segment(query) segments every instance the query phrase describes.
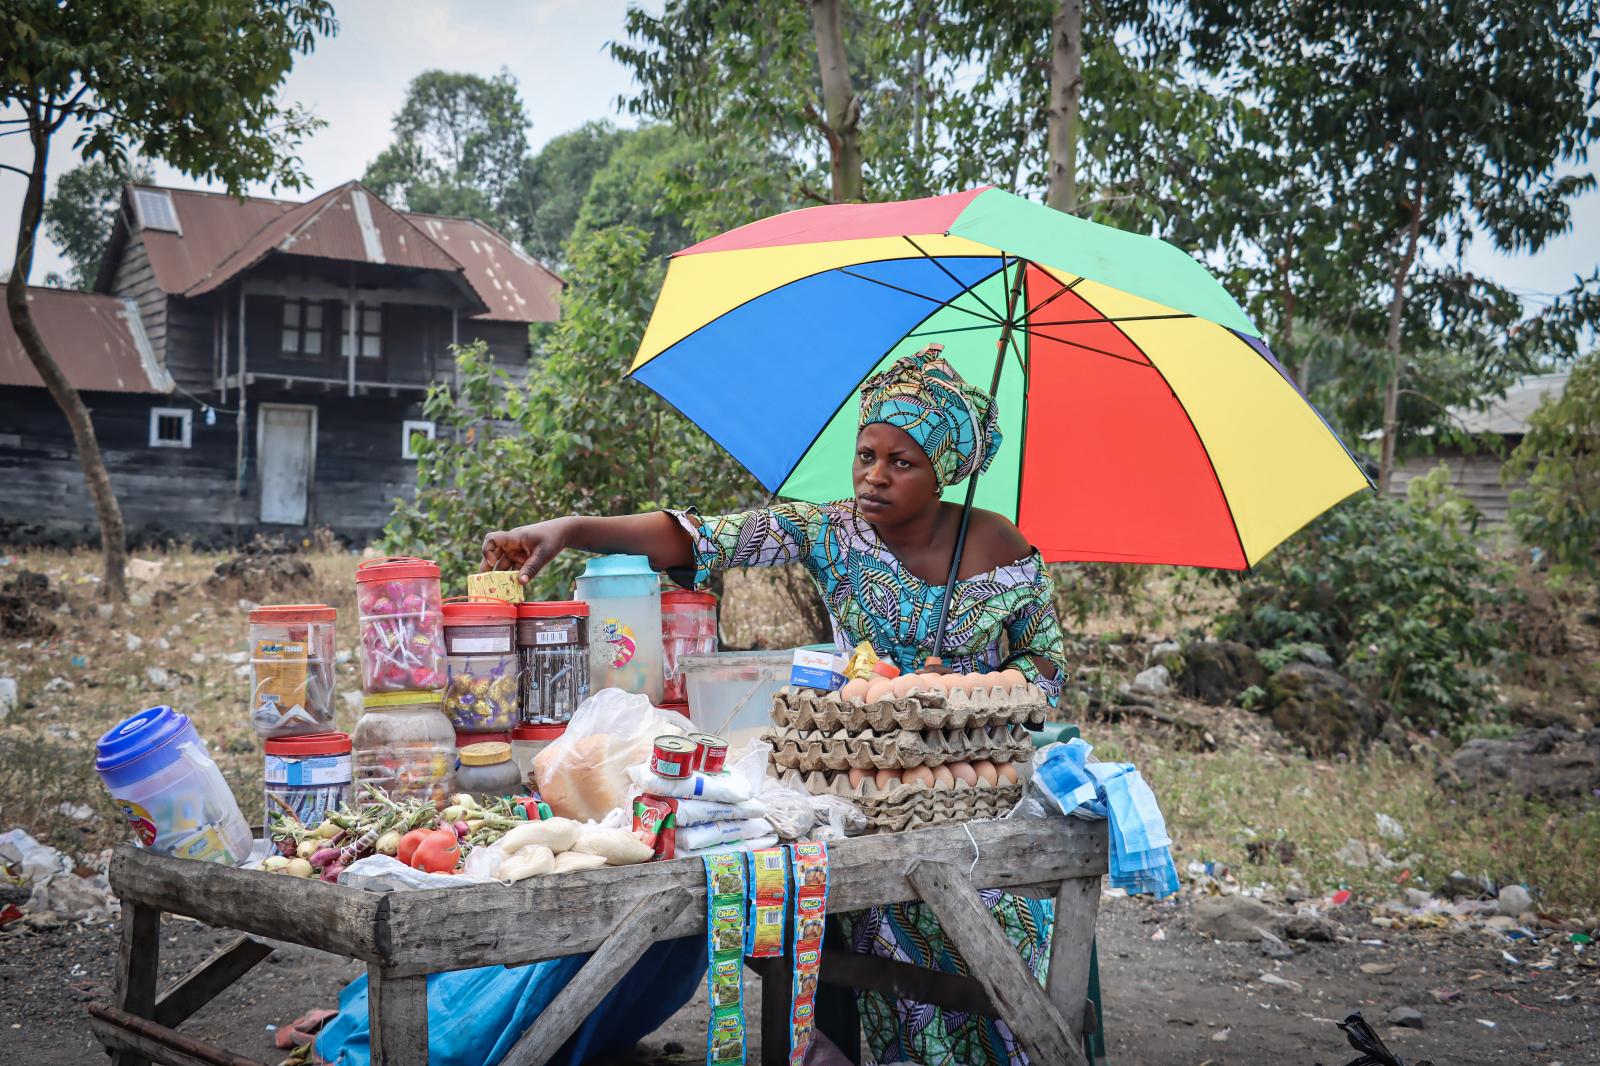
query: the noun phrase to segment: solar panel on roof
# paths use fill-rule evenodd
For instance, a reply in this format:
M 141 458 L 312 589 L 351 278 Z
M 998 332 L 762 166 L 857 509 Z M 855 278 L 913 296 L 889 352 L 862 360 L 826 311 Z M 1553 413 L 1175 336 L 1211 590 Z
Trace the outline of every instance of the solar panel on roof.
M 141 226 L 146 229 L 158 230 L 182 234 L 181 226 L 169 193 L 163 190 L 135 189 L 134 198 Z

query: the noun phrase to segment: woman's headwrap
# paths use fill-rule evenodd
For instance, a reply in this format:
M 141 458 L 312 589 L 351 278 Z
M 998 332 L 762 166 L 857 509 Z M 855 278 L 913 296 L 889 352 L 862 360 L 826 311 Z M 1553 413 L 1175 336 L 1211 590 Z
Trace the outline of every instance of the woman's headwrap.
M 940 487 L 951 485 L 987 468 L 1002 443 L 996 402 L 987 393 L 964 381 L 951 365 L 941 357 L 942 345 L 931 345 L 916 355 L 901 358 L 886 370 L 866 380 L 861 389 L 860 426 L 881 422 L 901 429 L 911 436 L 929 457 Z

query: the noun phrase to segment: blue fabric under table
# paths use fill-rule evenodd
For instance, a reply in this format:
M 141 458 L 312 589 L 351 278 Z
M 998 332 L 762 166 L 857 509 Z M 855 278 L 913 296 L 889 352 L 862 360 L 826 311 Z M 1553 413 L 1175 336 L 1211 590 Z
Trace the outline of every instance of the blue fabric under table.
M 590 957 L 580 954 L 517 967 L 492 966 L 430 975 L 427 979 L 430 1066 L 495 1066 Z M 661 1025 L 696 994 L 707 965 L 705 936 L 693 936 L 655 943 L 607 995 L 551 1061 L 552 1066 L 575 1066 L 598 1056 L 627 1049 Z M 316 1041 L 317 1054 L 336 1066 L 370 1066 L 368 979 L 363 975 L 340 994 L 339 1013 L 325 1025 Z

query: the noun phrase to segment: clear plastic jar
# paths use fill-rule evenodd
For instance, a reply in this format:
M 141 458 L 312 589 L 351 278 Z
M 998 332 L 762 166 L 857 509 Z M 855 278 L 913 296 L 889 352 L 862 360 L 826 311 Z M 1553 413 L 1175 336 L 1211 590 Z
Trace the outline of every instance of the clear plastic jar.
M 447 659 L 447 681 L 443 706 L 458 732 L 507 732 L 517 724 L 519 665 L 515 638 L 517 606 L 499 599 L 467 596 L 450 598 L 443 602 L 443 636 Z
M 590 647 L 588 629 L 589 606 L 579 601 L 526 602 L 518 606 L 517 642 L 521 663 L 521 720 L 524 725 L 564 725 L 590 693 Z
M 327 732 L 333 728 L 335 711 L 335 608 L 321 604 L 258 606 L 249 612 L 249 644 L 252 677 L 251 720 L 257 735 L 267 738 L 289 737 Z
M 431 800 L 443 808 L 452 789 L 455 758 L 455 735 L 448 718 L 440 710 L 441 694 L 437 691 L 405 691 L 367 695 L 363 702 L 363 714 L 352 733 L 354 793 L 359 800 L 366 782 L 382 788 L 394 799 Z
M 687 682 L 679 663 L 681 656 L 709 654 L 717 651 L 717 599 L 711 592 L 674 589 L 661 592 L 663 643 L 664 703 L 681 703 L 687 700 Z
M 272 820 L 277 815 L 289 815 L 306 827 L 318 826 L 327 814 L 338 809 L 348 797 L 352 779 L 352 739 L 345 733 L 329 732 L 289 738 L 270 739 L 265 742 L 265 800 L 264 836 L 270 838 Z
M 502 797 L 519 794 L 522 790 L 522 776 L 512 757 L 510 745 L 502 742 L 487 742 L 469 745 L 459 750 L 460 767 L 456 773 L 455 787 L 459 791 L 469 793 L 481 802 L 491 802 Z
M 430 561 L 405 557 L 366 560 L 357 567 L 359 621 L 364 692 L 368 694 L 444 688 L 446 673 L 441 623 L 439 567 Z

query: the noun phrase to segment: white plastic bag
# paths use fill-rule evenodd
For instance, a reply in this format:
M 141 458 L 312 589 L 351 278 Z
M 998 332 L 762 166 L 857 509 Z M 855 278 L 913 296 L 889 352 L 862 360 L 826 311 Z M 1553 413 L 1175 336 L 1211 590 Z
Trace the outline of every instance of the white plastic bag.
M 698 851 L 721 844 L 745 840 L 764 838 L 773 834 L 773 828 L 766 818 L 753 818 L 735 821 L 713 822 L 677 828 L 677 845 L 688 851 Z
M 767 817 L 774 831 L 784 840 L 797 840 L 810 833 L 818 820 L 809 795 L 793 789 L 779 786 L 770 788 L 761 794 L 760 800 L 767 805 Z
M 466 886 L 491 879 L 473 873 L 469 870 L 453 874 L 432 873 L 411 868 L 392 856 L 379 854 L 359 859 L 343 870 L 338 877 L 338 884 L 350 887 L 378 891 L 389 889 L 403 890 Z
M 562 736 L 535 757 L 534 774 L 541 796 L 556 814 L 583 822 L 601 821 L 614 809 L 625 807 L 629 801 L 629 767 L 646 766 L 655 737 L 667 734 L 686 735 L 693 726 L 681 715 L 654 707 L 647 697 L 608 687 L 595 694 L 578 707 Z

